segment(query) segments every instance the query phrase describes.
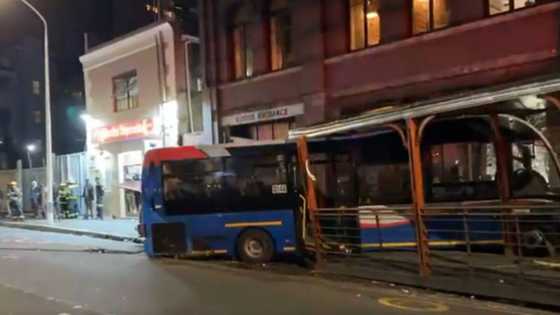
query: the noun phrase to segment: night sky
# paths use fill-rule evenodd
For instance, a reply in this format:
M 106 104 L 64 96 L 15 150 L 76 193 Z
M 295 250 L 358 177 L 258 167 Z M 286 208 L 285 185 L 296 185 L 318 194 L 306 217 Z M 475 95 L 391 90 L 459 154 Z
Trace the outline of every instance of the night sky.
M 83 93 L 83 75 L 79 58 L 84 52 L 84 32 L 89 34 L 89 48 L 155 21 L 155 16 L 144 9 L 147 3 L 153 4 L 154 0 L 28 0 L 33 4 L 46 16 L 49 26 L 51 61 L 52 98 L 54 145 L 55 154 L 64 154 L 78 152 L 84 150 L 85 133 L 82 122 L 79 118 L 85 107 L 85 101 Z M 42 24 L 30 10 L 18 0 L 0 0 L 0 48 L 16 44 L 25 36 L 35 37 L 42 42 L 43 34 Z M 193 0 L 175 0 L 178 14 L 194 12 L 197 1 Z M 191 22 L 189 28 L 198 24 Z

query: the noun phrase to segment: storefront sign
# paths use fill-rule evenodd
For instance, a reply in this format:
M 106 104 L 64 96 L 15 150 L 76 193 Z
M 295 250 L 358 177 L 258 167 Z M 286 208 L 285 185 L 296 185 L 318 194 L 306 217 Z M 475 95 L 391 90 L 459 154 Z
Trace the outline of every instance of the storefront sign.
M 234 126 L 269 121 L 277 120 L 296 116 L 304 114 L 304 104 L 296 104 L 294 105 L 284 106 L 265 110 L 250 112 L 227 116 L 222 119 L 222 126 Z
M 93 131 L 93 142 L 99 144 L 110 143 L 142 138 L 154 134 L 155 127 L 153 119 L 145 119 L 143 120 L 130 122 L 98 128 Z

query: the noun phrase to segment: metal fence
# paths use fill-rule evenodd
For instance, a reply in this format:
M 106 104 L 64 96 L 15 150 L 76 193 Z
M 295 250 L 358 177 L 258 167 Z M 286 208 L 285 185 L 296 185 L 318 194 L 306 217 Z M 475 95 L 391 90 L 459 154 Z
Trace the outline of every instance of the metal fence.
M 74 193 L 79 196 L 83 190 L 87 176 L 87 159 L 85 153 L 78 153 L 74 154 L 56 156 L 54 160 L 54 178 L 55 192 L 60 183 L 65 182 L 71 182 L 75 184 Z M 5 193 L 7 184 L 12 181 L 18 181 L 22 194 L 22 207 L 27 217 L 34 217 L 40 215 L 32 210 L 31 199 L 31 184 L 34 180 L 44 187 L 46 180 L 46 169 L 42 167 L 40 168 L 0 171 L 0 192 Z M 0 204 L 0 215 L 7 215 L 7 210 L 5 202 L 3 200 Z M 79 212 L 84 213 L 85 206 L 82 200 L 78 204 Z
M 560 204 L 535 200 L 515 202 L 504 204 L 454 204 L 426 206 L 422 211 L 421 222 L 416 222 L 412 206 L 389 206 L 354 208 L 316 209 L 309 217 L 319 226 L 314 229 L 308 228 L 306 232 L 306 247 L 315 253 L 320 267 L 337 273 L 372 279 L 424 286 L 476 295 L 485 295 L 555 305 L 560 304 Z M 315 238 L 310 231 L 318 231 Z

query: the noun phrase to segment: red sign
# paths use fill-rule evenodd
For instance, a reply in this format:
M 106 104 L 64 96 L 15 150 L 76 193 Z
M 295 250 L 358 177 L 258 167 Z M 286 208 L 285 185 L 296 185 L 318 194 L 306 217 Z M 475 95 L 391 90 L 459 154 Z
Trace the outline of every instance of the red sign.
M 98 128 L 93 131 L 93 142 L 98 144 L 118 142 L 123 141 L 142 138 L 154 134 L 155 125 L 152 119 L 144 119 L 144 120 L 125 123 Z

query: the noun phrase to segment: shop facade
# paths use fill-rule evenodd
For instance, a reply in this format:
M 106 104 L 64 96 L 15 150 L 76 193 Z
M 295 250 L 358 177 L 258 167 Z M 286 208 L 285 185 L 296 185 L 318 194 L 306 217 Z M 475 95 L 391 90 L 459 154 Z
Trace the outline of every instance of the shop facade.
M 197 80 L 188 67 L 193 64 L 189 59 L 188 50 L 192 48 L 194 38 L 180 35 L 176 32 L 172 24 L 166 22 L 149 26 L 91 50 L 80 58 L 84 69 L 86 91 L 87 113 L 83 116 L 87 124 L 88 179 L 94 184 L 97 180 L 103 187 L 106 193 L 103 202 L 105 215 L 118 218 L 138 216 L 140 197 L 140 184 L 144 154 L 150 149 L 211 142 L 211 128 L 207 128 L 210 123 L 198 120 L 211 119 L 201 103 L 200 91 L 191 89 Z M 193 143 L 184 143 L 186 137 Z M 196 117 L 190 116 L 194 112 L 199 113 Z M 201 126 L 195 129 L 193 125 Z

